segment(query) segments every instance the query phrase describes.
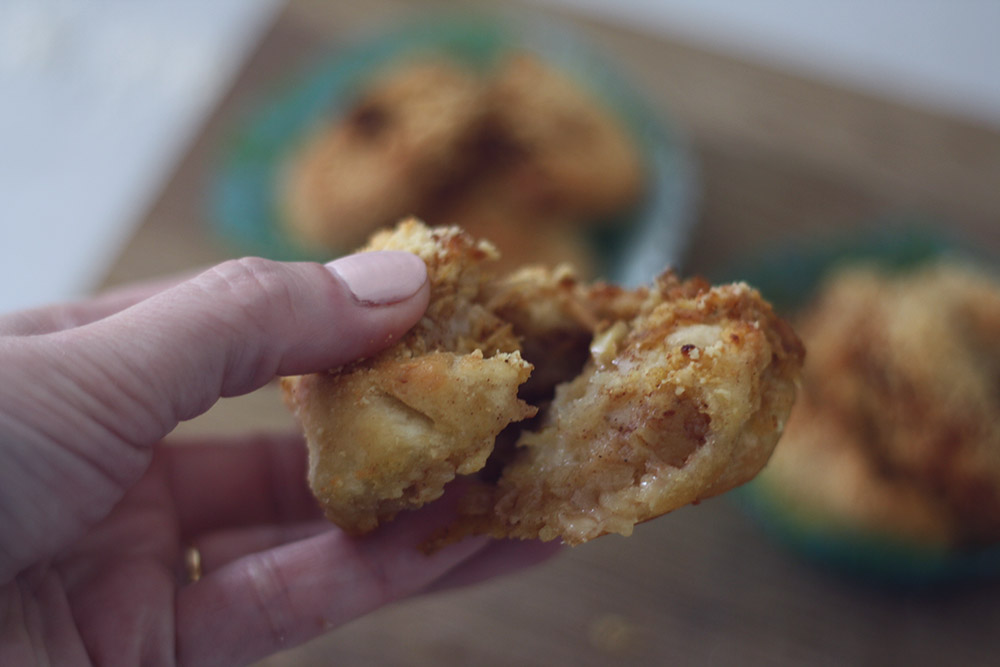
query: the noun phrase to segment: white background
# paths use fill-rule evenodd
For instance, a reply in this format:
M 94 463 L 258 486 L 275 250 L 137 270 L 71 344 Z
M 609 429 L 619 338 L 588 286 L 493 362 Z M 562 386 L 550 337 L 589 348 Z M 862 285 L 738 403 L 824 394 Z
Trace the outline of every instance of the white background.
M 706 45 L 713 49 L 852 86 L 1000 127 L 1000 0 L 617 0 L 536 0 L 545 3 L 580 9 L 645 30 L 656 31 Z
M 91 290 L 141 217 L 184 149 L 278 9 L 281 0 L 0 0 L 0 312 L 71 298 Z M 537 0 L 572 7 L 760 61 L 850 85 L 1000 127 L 1000 0 Z
M 204 117 L 223 92 L 279 5 L 275 0 L 0 0 L 0 312 L 71 298 L 92 290 L 188 145 Z

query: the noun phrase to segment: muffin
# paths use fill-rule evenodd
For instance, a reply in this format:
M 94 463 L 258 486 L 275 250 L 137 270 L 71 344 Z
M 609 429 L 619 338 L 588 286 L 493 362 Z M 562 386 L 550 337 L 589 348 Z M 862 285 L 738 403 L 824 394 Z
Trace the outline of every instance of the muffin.
M 753 488 L 753 498 L 787 533 L 844 563 L 859 567 L 875 564 L 886 573 L 944 574 L 950 562 L 970 562 L 1000 540 L 1000 350 L 1000 282 L 986 271 L 953 259 L 932 261 L 907 271 L 888 271 L 873 264 L 847 266 L 832 274 L 802 315 L 797 327 L 808 350 L 800 399 L 793 410 L 780 446 Z
M 630 534 L 636 524 L 743 484 L 762 469 L 777 442 L 794 399 L 803 351 L 796 335 L 755 290 L 743 283 L 713 286 L 697 278 L 683 281 L 668 270 L 649 286 L 631 289 L 580 280 L 569 268 L 526 267 L 508 275 L 494 275 L 495 247 L 455 227 L 430 228 L 412 219 L 374 236 L 365 250 L 393 249 L 414 252 L 427 263 L 431 294 L 426 314 L 402 339 L 372 357 L 324 372 L 283 379 L 285 398 L 302 425 L 309 449 L 309 483 L 326 516 L 350 533 L 365 534 L 402 512 L 436 500 L 455 476 L 466 476 L 470 486 L 460 502 L 460 518 L 435 545 L 469 534 L 582 543 L 608 533 Z
M 621 119 L 587 88 L 535 55 L 516 49 L 477 69 L 441 55 L 426 54 L 389 63 L 358 87 L 346 110 L 325 119 L 290 154 L 280 184 L 282 217 L 288 233 L 304 247 L 338 253 L 362 244 L 371 233 L 411 215 L 440 224 L 464 226 L 475 235 L 494 238 L 509 266 L 531 262 L 571 262 L 582 275 L 596 276 L 601 269 L 591 229 L 637 204 L 644 187 L 644 165 L 638 147 Z

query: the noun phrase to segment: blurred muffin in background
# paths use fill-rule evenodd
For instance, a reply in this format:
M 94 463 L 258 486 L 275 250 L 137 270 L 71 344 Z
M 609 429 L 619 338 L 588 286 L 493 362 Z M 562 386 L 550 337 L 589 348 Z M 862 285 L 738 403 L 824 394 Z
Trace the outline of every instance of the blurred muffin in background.
M 955 260 L 939 260 L 904 272 L 888 272 L 873 265 L 848 266 L 831 275 L 801 319 L 798 328 L 807 348 L 802 391 L 774 456 L 753 488 L 753 494 L 794 538 L 849 550 L 833 555 L 835 560 L 852 559 L 863 568 L 889 553 L 884 566 L 918 574 L 940 574 L 952 555 L 976 552 L 1000 541 L 1000 338 L 1000 285 L 994 275 Z
M 489 106 L 495 116 L 501 136 L 517 148 L 521 156 L 500 176 L 524 207 L 536 212 L 552 211 L 560 215 L 590 221 L 613 215 L 633 205 L 641 193 L 644 178 L 638 151 L 620 122 L 585 90 L 564 73 L 527 54 L 513 54 L 502 63 L 488 92 Z
M 470 146 L 484 117 L 483 83 L 471 71 L 442 59 L 401 63 L 375 76 L 354 102 L 347 114 L 316 129 L 292 158 L 284 175 L 284 214 L 290 230 L 307 245 L 341 249 L 360 246 L 373 230 L 426 206 L 431 196 L 471 166 Z
M 356 246 L 373 231 L 411 214 L 441 224 L 456 224 L 495 240 L 505 260 L 516 266 L 528 262 L 571 262 L 583 276 L 595 275 L 599 263 L 585 237 L 589 228 L 635 206 L 643 191 L 644 171 L 640 152 L 621 121 L 584 87 L 531 53 L 512 51 L 485 69 L 474 70 L 443 58 L 401 59 L 371 78 L 343 113 L 325 120 L 290 157 L 282 177 L 282 211 L 287 230 L 305 246 L 337 253 Z

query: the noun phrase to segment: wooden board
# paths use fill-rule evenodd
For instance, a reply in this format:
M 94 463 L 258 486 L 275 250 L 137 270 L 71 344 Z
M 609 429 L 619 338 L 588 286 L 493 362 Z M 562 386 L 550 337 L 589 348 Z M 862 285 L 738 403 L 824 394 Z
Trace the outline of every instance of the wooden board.
M 574 549 L 542 568 L 472 589 L 407 601 L 369 616 L 304 647 L 269 659 L 268 664 L 411 665 L 560 665 L 683 664 L 687 665 L 994 664 L 1000 645 L 1000 592 L 994 584 L 941 594 L 903 593 L 869 588 L 802 563 L 763 536 L 725 497 L 641 526 L 631 539 L 611 537 Z M 935 218 L 995 252 L 1000 252 L 1000 132 L 798 77 L 750 65 L 678 42 L 643 35 L 559 13 L 615 57 L 640 86 L 688 132 L 699 161 L 701 192 L 699 220 L 686 262 L 687 270 L 714 273 L 772 244 L 824 230 L 875 224 L 885 215 L 911 211 Z M 243 112 L 299 67 L 353 34 L 433 4 L 379 0 L 365 3 L 291 2 L 203 131 L 106 278 L 108 285 L 210 264 L 234 253 L 208 231 L 205 195 L 224 137 Z M 178 428 L 178 436 L 289 427 L 292 423 L 272 387 L 248 397 L 223 401 L 205 416 Z

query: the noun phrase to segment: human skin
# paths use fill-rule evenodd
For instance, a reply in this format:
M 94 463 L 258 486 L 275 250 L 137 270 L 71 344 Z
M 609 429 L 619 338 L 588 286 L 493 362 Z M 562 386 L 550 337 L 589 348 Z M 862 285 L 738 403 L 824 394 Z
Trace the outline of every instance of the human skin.
M 410 253 L 381 252 L 343 258 L 327 265 L 247 259 L 226 262 L 188 280 L 131 287 L 90 300 L 0 317 L 0 664 L 244 664 L 303 642 L 396 599 L 427 591 L 471 583 L 541 561 L 553 553 L 552 545 L 469 539 L 427 556 L 416 547 L 452 517 L 448 500 L 412 513 L 364 538 L 352 538 L 323 520 L 305 484 L 306 450 L 298 434 L 262 435 L 189 442 L 163 441 L 177 423 L 207 411 L 218 398 L 249 393 L 277 376 L 315 372 L 368 355 L 401 336 L 422 314 L 429 298 L 423 263 Z M 202 577 L 194 583 L 187 578 L 181 561 L 190 546 L 201 552 Z

